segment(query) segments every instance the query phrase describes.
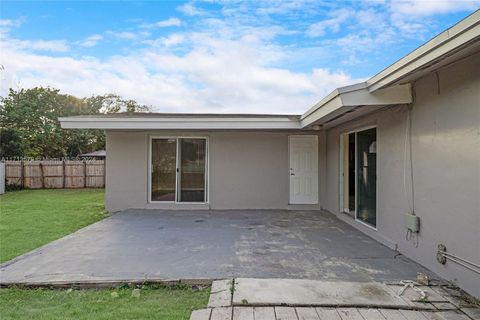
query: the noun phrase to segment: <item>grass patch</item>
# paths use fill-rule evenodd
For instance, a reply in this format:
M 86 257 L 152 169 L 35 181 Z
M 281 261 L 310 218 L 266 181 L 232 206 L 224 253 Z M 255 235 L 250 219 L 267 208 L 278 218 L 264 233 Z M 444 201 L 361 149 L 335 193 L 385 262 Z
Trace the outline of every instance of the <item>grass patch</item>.
M 104 289 L 100 290 L 57 290 L 41 289 L 29 290 L 12 288 L 8 289 L 0 289 L 0 299 L 1 319 L 34 319 L 39 320 L 46 319 L 50 320 L 59 319 L 170 319 L 174 320 L 181 319 L 189 319 L 192 310 L 206 307 L 210 290 L 193 291 L 189 288 L 175 287 L 155 287 L 148 286 L 140 288 L 140 297 L 132 297 L 133 288 Z
M 29 251 L 73 232 L 107 216 L 104 210 L 104 189 L 48 189 L 46 190 L 24 190 L 12 192 L 8 192 L 0 197 L 0 262 L 4 262 Z
M 22 289 L 18 288 L 0 289 L 0 316 L 1 320 L 12 319 L 126 319 L 189 319 L 192 310 L 206 307 L 210 290 L 194 290 L 184 285 L 167 286 L 159 285 L 146 285 L 141 287 L 139 297 L 137 288 L 124 285 L 116 289 L 83 290 Z M 107 216 L 104 210 L 104 189 L 52 189 L 50 190 L 24 190 L 6 193 L 0 197 L 0 261 L 3 262 L 71 233 Z

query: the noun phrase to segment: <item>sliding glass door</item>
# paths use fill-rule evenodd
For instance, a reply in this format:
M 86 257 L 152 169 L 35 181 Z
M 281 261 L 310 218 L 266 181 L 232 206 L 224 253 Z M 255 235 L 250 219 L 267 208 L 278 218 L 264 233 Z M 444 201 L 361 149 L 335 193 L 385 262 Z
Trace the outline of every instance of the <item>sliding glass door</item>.
M 341 200 L 344 212 L 348 213 L 356 219 L 376 228 L 376 150 L 376 128 L 356 131 L 344 134 L 342 136 L 341 144 L 343 149 L 342 154 L 343 163 L 341 166 L 342 170 L 343 184 Z
M 366 130 L 357 132 L 357 203 L 356 218 L 372 226 L 376 226 L 376 128 Z
M 207 194 L 206 190 L 207 184 L 207 138 L 175 138 L 151 138 L 151 170 L 150 199 L 154 202 L 190 202 L 203 203 L 207 202 Z
M 176 163 L 177 143 L 176 139 L 153 139 L 151 147 L 152 155 L 151 162 L 152 160 L 151 173 L 151 201 L 175 201 L 176 179 Z
M 179 197 L 178 201 L 183 202 L 205 202 L 206 175 L 205 177 L 206 169 L 206 139 L 183 139 L 183 138 L 178 141 L 180 141 L 180 172 Z

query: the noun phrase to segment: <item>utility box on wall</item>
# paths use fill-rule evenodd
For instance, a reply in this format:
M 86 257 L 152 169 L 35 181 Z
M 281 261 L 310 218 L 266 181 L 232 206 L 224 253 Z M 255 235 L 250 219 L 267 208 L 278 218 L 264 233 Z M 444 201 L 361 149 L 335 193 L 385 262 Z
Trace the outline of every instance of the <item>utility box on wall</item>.
M 406 228 L 409 230 L 413 233 L 418 233 L 420 229 L 420 218 L 413 214 L 409 213 L 405 215 Z

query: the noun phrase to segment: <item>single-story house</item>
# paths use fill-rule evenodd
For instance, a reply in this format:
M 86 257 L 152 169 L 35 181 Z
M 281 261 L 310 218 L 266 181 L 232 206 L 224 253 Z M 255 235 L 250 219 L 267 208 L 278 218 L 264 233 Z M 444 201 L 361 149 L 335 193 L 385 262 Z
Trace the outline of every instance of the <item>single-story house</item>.
M 415 260 L 476 296 L 480 296 L 480 114 L 480 12 L 479 10 L 385 69 L 365 82 L 336 89 L 303 114 L 294 115 L 236 114 L 116 114 L 68 117 L 59 119 L 63 128 L 90 128 L 106 130 L 106 206 L 111 212 L 131 208 L 166 209 L 291 209 L 326 210 L 384 244 Z

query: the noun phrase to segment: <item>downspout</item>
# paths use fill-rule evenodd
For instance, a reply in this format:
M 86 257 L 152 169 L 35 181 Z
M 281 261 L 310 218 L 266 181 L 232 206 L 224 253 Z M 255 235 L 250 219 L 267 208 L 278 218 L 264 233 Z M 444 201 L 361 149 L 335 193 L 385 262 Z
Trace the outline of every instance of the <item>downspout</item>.
M 412 97 L 412 102 L 406 105 L 407 107 L 407 115 L 405 129 L 404 160 L 403 161 L 404 195 L 409 207 L 409 211 L 406 215 L 406 225 L 407 229 L 405 238 L 408 242 L 413 239 L 415 247 L 418 247 L 418 234 L 420 231 L 420 218 L 416 215 L 415 208 L 415 193 L 414 172 L 413 157 L 412 134 L 412 117 L 411 115 L 413 107 L 416 101 L 416 92 L 415 88 L 416 82 L 413 82 L 411 91 Z M 410 180 L 410 192 L 407 191 L 407 161 L 409 166 Z M 410 194 L 411 200 L 409 200 L 409 192 Z

